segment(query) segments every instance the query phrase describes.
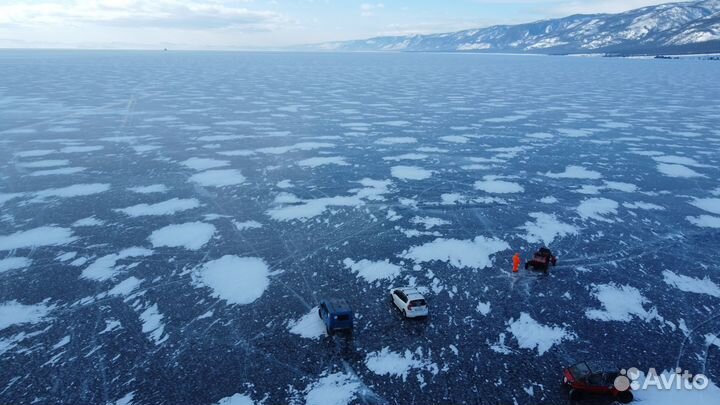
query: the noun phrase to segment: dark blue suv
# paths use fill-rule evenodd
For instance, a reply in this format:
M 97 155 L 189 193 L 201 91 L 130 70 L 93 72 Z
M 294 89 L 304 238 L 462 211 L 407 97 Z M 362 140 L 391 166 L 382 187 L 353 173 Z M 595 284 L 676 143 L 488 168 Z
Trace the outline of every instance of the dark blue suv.
M 351 331 L 353 327 L 353 320 L 354 316 L 351 308 L 345 299 L 330 299 L 328 300 L 321 300 L 318 311 L 319 316 L 325 324 L 328 335 L 330 335 L 337 330 L 346 330 Z

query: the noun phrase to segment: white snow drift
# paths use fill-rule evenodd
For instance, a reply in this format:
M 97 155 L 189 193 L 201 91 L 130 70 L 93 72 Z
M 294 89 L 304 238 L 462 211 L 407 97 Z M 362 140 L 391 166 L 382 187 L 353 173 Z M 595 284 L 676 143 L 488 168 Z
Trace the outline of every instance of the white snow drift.
M 154 247 L 183 247 L 189 250 L 198 250 L 208 243 L 215 233 L 216 229 L 214 225 L 201 222 L 189 222 L 189 223 L 169 225 L 152 232 L 149 238 Z
M 122 213 L 131 217 L 152 216 L 172 215 L 176 213 L 196 208 L 200 206 L 200 202 L 196 198 L 186 199 L 173 198 L 169 200 L 153 204 L 140 204 L 121 209 L 115 209 L 114 211 Z
M 535 219 L 535 222 L 528 221 L 520 228 L 526 230 L 526 235 L 522 237 L 530 243 L 536 243 L 541 242 L 548 247 L 556 238 L 578 233 L 578 229 L 572 225 L 559 221 L 554 214 L 540 213 L 530 213 L 529 216 Z
M 249 304 L 261 297 L 269 285 L 269 267 L 263 259 L 254 257 L 242 257 L 227 255 L 215 260 L 209 261 L 193 273 L 193 280 L 196 286 L 209 287 L 212 291 L 212 296 L 226 301 L 231 304 Z
M 546 172 L 545 176 L 553 178 L 581 179 L 599 179 L 603 176 L 599 172 L 587 169 L 581 166 L 569 165 L 563 172 L 558 173 Z
M 291 333 L 298 335 L 304 338 L 313 339 L 318 339 L 325 335 L 325 331 L 326 327 L 323 321 L 318 314 L 318 307 L 313 307 L 310 311 L 299 319 L 289 323 L 288 328 Z
M 557 326 L 548 326 L 540 324 L 527 313 L 523 312 L 517 320 L 511 319 L 508 323 L 508 330 L 516 339 L 520 348 L 528 349 L 532 350 L 537 349 L 539 356 L 548 351 L 552 346 L 559 343 L 564 340 L 573 340 L 576 336 L 564 328 Z
M 246 179 L 239 170 L 233 169 L 222 169 L 218 170 L 208 170 L 195 174 L 189 178 L 189 181 L 205 187 L 224 187 L 238 185 L 245 183 Z
M 421 263 L 425 262 L 440 261 L 446 262 L 457 268 L 476 268 L 481 269 L 492 265 L 491 255 L 510 248 L 506 242 L 495 238 L 488 238 L 479 236 L 471 240 L 463 240 L 439 238 L 427 243 L 423 245 L 412 247 L 403 253 L 402 257 Z
M 403 267 L 390 263 L 388 259 L 381 261 L 372 261 L 365 259 L 363 259 L 357 262 L 347 257 L 343 262 L 346 267 L 368 282 L 373 282 L 385 279 L 392 279 L 400 275 Z
M 596 320 L 629 322 L 635 316 L 643 320 L 648 321 L 659 316 L 654 308 L 648 311 L 642 306 L 649 302 L 636 288 L 626 285 L 611 284 L 593 285 L 593 295 L 601 302 L 603 309 L 587 309 L 585 313 L 587 318 Z
M 77 239 L 73 234 L 71 229 L 51 226 L 44 226 L 25 231 L 21 231 L 8 235 L 0 235 L 0 251 L 14 250 L 16 249 L 49 246 L 53 246 L 69 244 Z

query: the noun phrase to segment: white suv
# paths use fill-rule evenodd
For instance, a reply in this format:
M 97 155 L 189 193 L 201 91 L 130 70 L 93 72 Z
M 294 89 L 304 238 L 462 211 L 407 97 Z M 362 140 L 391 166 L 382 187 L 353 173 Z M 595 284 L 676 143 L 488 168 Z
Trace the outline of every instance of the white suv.
M 423 317 L 428 316 L 428 309 L 426 301 L 424 297 L 417 289 L 410 287 L 403 287 L 401 288 L 393 288 L 390 292 L 393 303 L 397 306 L 406 318 Z

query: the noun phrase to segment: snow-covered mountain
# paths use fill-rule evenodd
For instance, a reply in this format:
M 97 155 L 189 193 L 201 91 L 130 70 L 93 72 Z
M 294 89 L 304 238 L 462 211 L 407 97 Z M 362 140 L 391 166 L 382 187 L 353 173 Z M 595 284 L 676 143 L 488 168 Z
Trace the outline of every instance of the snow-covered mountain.
M 565 18 L 545 20 L 519 25 L 501 25 L 450 33 L 422 35 L 378 37 L 365 40 L 333 42 L 309 46 L 305 49 L 316 49 L 346 51 L 442 51 L 537 53 L 552 54 L 593 53 L 633 54 L 674 52 L 681 53 L 720 52 L 720 0 L 703 0 L 650 6 L 617 14 L 574 15 Z

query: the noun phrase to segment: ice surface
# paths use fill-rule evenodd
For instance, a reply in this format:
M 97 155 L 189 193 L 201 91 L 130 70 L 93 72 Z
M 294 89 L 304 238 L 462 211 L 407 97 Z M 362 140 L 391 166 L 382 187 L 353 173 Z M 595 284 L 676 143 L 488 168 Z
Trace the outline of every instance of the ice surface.
M 187 223 L 169 225 L 160 229 L 153 231 L 149 238 L 150 241 L 154 247 L 181 247 L 191 250 L 197 250 L 205 246 L 216 233 L 216 228 L 214 225 L 201 222 L 191 222 Z
M 0 302 L 36 307 L 38 317 L 0 330 L 0 397 L 8 403 L 74 404 L 119 402 L 210 405 L 239 394 L 263 404 L 344 403 L 515 403 L 522 405 L 567 403 L 567 395 L 557 385 L 562 367 L 587 358 L 589 349 L 625 366 L 683 367 L 719 381 L 717 336 L 719 215 L 713 199 L 720 197 L 720 142 L 717 67 L 712 62 L 403 53 L 367 54 L 20 51 L 0 51 L 0 242 Z M 320 299 L 346 298 L 356 313 L 354 332 L 326 335 L 315 311 Z M 418 286 L 429 301 L 430 318 L 406 321 L 389 300 L 388 288 L 403 285 Z M 512 274 L 512 255 L 519 251 L 525 259 L 544 243 L 560 258 L 547 274 L 523 270 Z M 396 166 L 414 167 L 423 180 L 392 177 Z M 238 258 L 203 277 L 203 270 L 227 255 Z M 367 362 L 373 366 L 400 361 L 387 375 L 374 372 Z M 517 339 L 508 320 L 529 337 Z M 497 193 L 506 186 L 522 192 Z
M 209 261 L 196 270 L 193 276 L 196 286 L 204 286 L 212 289 L 212 296 L 226 301 L 231 304 L 250 304 L 261 297 L 269 285 L 269 268 L 263 259 L 252 257 L 242 257 L 227 255 L 215 260 Z

